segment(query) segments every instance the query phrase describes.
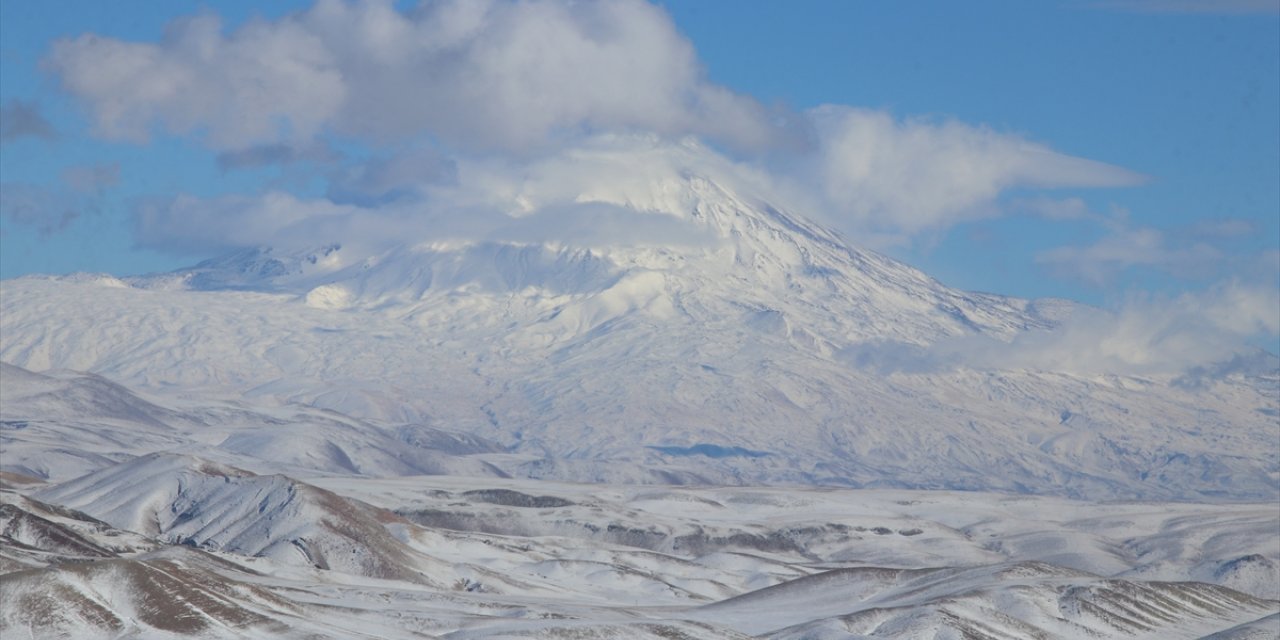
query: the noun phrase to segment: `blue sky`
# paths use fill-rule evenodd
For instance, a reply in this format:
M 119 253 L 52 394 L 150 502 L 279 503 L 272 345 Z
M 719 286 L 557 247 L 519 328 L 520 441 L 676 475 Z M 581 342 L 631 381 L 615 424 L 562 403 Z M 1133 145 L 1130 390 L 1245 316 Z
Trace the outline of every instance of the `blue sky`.
M 285 107 L 262 106 L 250 91 L 229 98 L 213 93 L 204 101 L 162 94 L 165 73 L 213 74 L 234 91 L 244 90 L 243 61 L 227 47 L 207 61 L 190 51 L 201 35 L 240 42 L 258 59 L 306 40 L 282 27 L 281 18 L 312 3 L 272 3 L 265 11 L 248 2 L 0 3 L 0 103 L 4 110 L 0 276 L 92 270 L 126 274 L 178 268 L 248 240 L 227 240 L 216 228 L 179 225 L 175 196 L 206 207 L 247 206 L 267 191 L 334 200 L 340 182 L 368 185 L 375 168 L 416 167 L 427 174 L 459 157 L 506 157 L 515 162 L 553 151 L 579 132 L 620 128 L 701 137 L 740 161 L 770 168 L 821 166 L 825 172 L 821 217 L 860 243 L 899 257 L 954 286 L 1030 297 L 1062 296 L 1110 307 L 1139 295 L 1177 296 L 1241 281 L 1275 290 L 1280 242 L 1280 13 L 1275 2 L 867 2 L 809 0 L 800 2 L 666 2 L 657 7 L 624 2 L 574 25 L 609 24 L 591 37 L 618 40 L 619 65 L 638 55 L 647 61 L 634 83 L 619 86 L 642 99 L 657 95 L 652 109 L 639 114 L 591 87 L 553 86 L 564 101 L 523 120 L 495 107 L 489 120 L 472 105 L 440 94 L 509 95 L 503 68 L 477 80 L 435 76 L 442 58 L 414 65 L 364 52 L 337 51 L 339 19 L 303 21 L 330 43 L 323 53 L 375 77 L 385 62 L 390 83 L 429 77 L 403 113 L 351 105 L 355 89 L 374 102 L 386 87 L 343 78 L 346 103 L 327 102 L 334 94 L 265 90 Z M 536 3 L 524 14 L 499 2 L 493 36 L 529 34 L 517 21 L 574 21 L 573 10 Z M 137 76 L 106 82 L 124 64 L 110 53 L 141 42 L 155 48 Z M 844 136 L 806 144 L 819 151 L 796 152 L 769 118 L 800 122 L 817 136 Z M 841 158 L 858 157 L 865 140 L 879 141 L 872 171 L 841 184 Z M 176 17 L 217 14 L 222 23 L 211 31 L 171 26 Z M 572 72 L 605 81 L 617 75 L 609 60 Z M 469 45 L 472 64 L 509 50 L 493 43 Z M 884 179 L 874 166 L 922 167 L 923 175 Z M 947 170 L 999 165 L 970 185 Z M 293 67 L 265 65 L 256 75 L 286 82 Z M 261 119 L 224 120 L 225 112 L 256 107 Z M 255 15 L 270 35 L 257 39 L 242 26 Z M 565 82 L 547 63 L 532 81 Z M 359 202 L 384 201 L 401 191 L 383 190 Z M 1045 165 L 1022 170 L 1025 158 L 1050 158 Z M 942 194 L 918 194 L 941 182 L 952 186 Z M 421 42 L 401 49 L 426 57 Z M 377 13 L 346 6 L 347 17 Z M 320 75 L 298 86 L 331 81 Z

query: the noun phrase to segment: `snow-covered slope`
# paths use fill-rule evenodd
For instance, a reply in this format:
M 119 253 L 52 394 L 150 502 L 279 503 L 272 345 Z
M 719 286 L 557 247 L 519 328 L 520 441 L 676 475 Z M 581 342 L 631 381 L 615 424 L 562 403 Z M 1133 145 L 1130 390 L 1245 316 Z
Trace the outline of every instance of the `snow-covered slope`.
M 47 566 L 68 561 L 83 562 L 115 557 L 123 553 L 150 551 L 159 546 L 143 536 L 113 529 L 107 524 L 82 513 L 28 498 L 4 489 L 0 494 L 0 573 Z
M 0 494 L 0 550 L 20 565 L 0 570 L 0 636 L 77 637 L 522 638 L 946 638 L 1194 638 L 1218 632 L 1274 635 L 1280 585 L 1274 532 L 1280 520 L 1271 504 L 1234 505 L 1117 503 L 1104 505 L 1062 499 L 959 492 L 572 485 L 537 481 L 434 476 L 384 479 L 341 476 L 311 478 L 327 491 L 288 478 L 257 476 L 188 457 L 151 455 L 45 489 L 38 495 L 79 505 L 115 520 L 162 531 L 156 539 L 121 530 L 87 515 L 7 492 Z M 405 567 L 423 568 L 430 581 L 379 578 L 336 563 L 323 570 L 288 554 L 249 555 L 269 538 L 299 540 L 314 550 L 327 539 L 357 557 L 384 543 L 395 546 Z M 1222 568 L 1251 562 L 1266 579 L 1241 589 L 1224 586 Z M 288 504 L 271 503 L 277 482 L 296 488 Z M 390 510 L 447 527 L 422 526 L 389 515 Z M 185 512 L 187 498 L 209 505 L 207 512 Z M 237 544 L 214 544 L 231 528 L 239 532 Z M 194 533 L 185 523 L 213 519 Z
M 658 553 L 696 557 L 698 562 L 727 571 L 744 567 L 733 559 L 746 555 L 771 559 L 773 567 L 758 574 L 765 584 L 748 583 L 753 589 L 798 576 L 782 566 L 815 568 L 866 567 L 928 568 L 1039 562 L 1109 578 L 1213 583 L 1268 599 L 1280 599 L 1280 547 L 1275 545 L 1280 513 L 1273 503 L 1214 505 L 1187 503 L 1092 503 L 1056 498 L 962 492 L 883 490 L 808 490 L 792 488 L 687 488 L 575 485 L 514 479 L 483 479 L 443 477 L 379 479 L 331 477 L 312 479 L 317 485 L 382 506 L 426 527 L 508 536 L 572 538 L 581 546 L 623 545 Z
M 398 520 L 397 516 L 281 476 L 263 476 L 192 457 L 154 453 L 35 493 L 35 498 L 79 510 L 119 528 L 184 544 L 250 556 L 270 558 L 284 565 L 310 566 L 365 576 L 430 583 L 425 560 L 417 557 L 386 531 L 384 524 Z
M 4 471 L 41 479 L 74 477 L 92 469 L 112 464 L 138 453 L 170 448 L 189 442 L 172 425 L 189 425 L 178 413 L 149 402 L 121 386 L 94 375 L 68 371 L 54 371 L 41 375 L 0 361 L 0 445 L 4 451 L 0 464 Z
M 0 607 L 2 627 L 12 634 L 30 634 L 34 637 L 122 637 L 130 635 L 158 638 L 174 638 L 210 634 L 216 637 L 283 635 L 290 627 L 278 621 L 288 610 L 288 603 L 261 589 L 235 582 L 212 568 L 213 559 L 188 550 L 177 549 L 138 559 L 115 559 L 9 573 L 0 576 Z
M 1194 583 L 1138 583 L 1122 580 L 1108 580 L 1039 563 L 1014 564 L 917 572 L 842 570 L 816 575 L 707 607 L 697 617 L 731 621 L 728 625 L 771 639 L 899 638 L 964 637 L 1007 639 L 1036 638 L 1130 637 L 1155 639 L 1198 638 L 1244 618 L 1264 618 L 1270 614 L 1275 604 L 1220 587 Z
M 480 476 L 507 475 L 484 458 L 501 458 L 506 449 L 493 442 L 473 435 L 420 424 L 378 425 L 333 412 L 294 405 L 252 405 L 185 393 L 180 397 L 145 398 L 94 375 L 61 370 L 44 376 L 1 362 L 0 444 L 4 445 L 0 471 L 18 479 L 61 481 L 138 456 L 160 451 L 186 452 L 274 473 L 295 471 L 374 475 L 461 474 Z

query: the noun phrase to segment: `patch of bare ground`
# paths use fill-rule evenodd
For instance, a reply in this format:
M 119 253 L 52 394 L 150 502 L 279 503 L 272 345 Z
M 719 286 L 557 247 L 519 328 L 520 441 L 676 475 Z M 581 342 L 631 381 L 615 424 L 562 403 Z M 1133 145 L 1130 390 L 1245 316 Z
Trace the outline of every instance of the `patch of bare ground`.
M 279 634 L 289 628 L 275 616 L 300 614 L 297 606 L 255 585 L 240 582 L 211 568 L 229 564 L 194 550 L 172 550 L 133 559 L 112 558 L 94 562 L 58 565 L 40 569 L 13 572 L 0 577 L 1 610 L 9 614 L 0 620 L 0 631 L 30 630 L 45 636 L 76 629 L 113 633 L 150 629 L 184 635 L 197 634 L 212 629 Z

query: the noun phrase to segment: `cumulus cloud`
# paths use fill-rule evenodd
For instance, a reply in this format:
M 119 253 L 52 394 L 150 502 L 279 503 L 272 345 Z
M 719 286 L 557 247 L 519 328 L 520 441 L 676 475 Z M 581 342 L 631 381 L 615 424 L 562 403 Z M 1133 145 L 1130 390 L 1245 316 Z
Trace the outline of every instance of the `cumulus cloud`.
M 459 0 L 424 4 L 406 14 L 387 1 L 355 3 L 322 0 L 310 9 L 275 21 L 255 20 L 225 35 L 218 17 L 209 14 L 174 21 L 160 43 L 133 43 L 92 35 L 57 42 L 45 62 L 68 91 L 91 106 L 99 133 L 113 139 L 145 140 L 155 126 L 174 133 L 203 132 L 208 145 L 224 150 L 306 141 L 327 130 L 381 141 L 427 133 L 458 148 L 520 150 L 543 147 L 560 136 L 604 130 L 633 129 L 672 135 L 696 134 L 748 149 L 772 144 L 780 134 L 758 102 L 706 81 L 693 49 L 660 8 L 638 0 L 613 0 L 576 4 L 538 0 L 524 2 Z
M 127 42 L 90 34 L 56 42 L 43 64 L 59 77 L 65 89 L 88 104 L 95 116 L 98 133 L 108 138 L 144 142 L 157 125 L 172 133 L 207 132 L 206 141 L 215 148 L 230 149 L 283 141 L 305 141 L 318 132 L 341 109 L 347 90 L 340 71 L 322 41 L 294 19 L 273 23 L 254 21 L 224 37 L 218 17 L 208 14 L 176 20 L 168 26 L 164 40 L 158 44 Z
M 958 222 L 997 215 L 996 200 L 1005 191 L 1016 188 L 1109 187 L 1139 185 L 1145 178 L 1131 171 L 1101 162 L 1065 155 L 1021 137 L 950 120 L 936 121 L 916 119 L 899 120 L 885 112 L 826 105 L 812 112 L 821 147 L 817 166 L 828 201 L 860 226 L 899 229 L 909 233 L 952 226 Z
M 43 63 L 92 114 L 97 133 L 110 139 L 144 141 L 157 132 L 195 137 L 214 150 L 222 171 L 288 164 L 288 178 L 271 183 L 268 194 L 150 201 L 137 216 L 142 245 L 193 250 L 285 242 L 285 231 L 302 234 L 291 243 L 309 241 L 338 220 L 366 216 L 369 224 L 342 227 L 360 238 L 389 218 L 411 222 L 397 238 L 406 241 L 438 236 L 444 230 L 492 228 L 491 215 L 517 216 L 598 196 L 601 188 L 625 195 L 598 201 L 627 206 L 644 199 L 668 168 L 632 144 L 626 154 L 598 153 L 601 140 L 653 138 L 676 144 L 691 138 L 723 153 L 702 152 L 696 172 L 734 163 L 737 174 L 759 169 L 736 184 L 758 187 L 773 204 L 819 218 L 856 235 L 862 243 L 885 245 L 1015 209 L 1000 199 L 1011 190 L 1122 186 L 1139 183 L 1142 176 L 1108 164 L 1066 155 L 1019 136 L 948 120 L 899 118 L 886 112 L 831 105 L 801 112 L 765 108 L 753 99 L 708 81 L 694 51 L 662 8 L 641 0 L 605 0 L 583 3 L 548 0 L 444 0 L 402 10 L 389 0 L 362 2 L 321 0 L 309 9 L 272 20 L 257 19 L 229 30 L 210 12 L 173 21 L 160 42 L 131 42 L 91 35 L 57 41 Z M 282 185 L 316 185 L 319 179 L 325 198 L 286 202 Z M 221 232 L 212 223 L 243 219 L 236 229 Z M 312 227 L 297 221 L 303 217 L 326 222 Z
M 53 127 L 43 116 L 35 103 L 14 99 L 0 107 L 0 144 L 8 143 L 21 138 L 28 137 L 50 140 L 56 137 Z
M 691 172 L 716 175 L 745 184 L 762 185 L 761 175 L 691 140 L 676 145 L 651 136 L 602 136 L 536 161 L 514 161 L 493 157 L 449 161 L 430 153 L 408 153 L 352 167 L 348 175 L 335 178 L 326 197 L 300 198 L 284 191 L 205 198 L 185 196 L 142 202 L 136 212 L 137 237 L 141 245 L 165 251 L 205 253 L 264 245 L 290 249 L 308 249 L 336 242 L 373 250 L 399 244 L 454 240 L 464 241 L 547 242 L 587 246 L 705 245 L 713 241 L 708 232 L 677 214 L 690 204 L 680 186 Z

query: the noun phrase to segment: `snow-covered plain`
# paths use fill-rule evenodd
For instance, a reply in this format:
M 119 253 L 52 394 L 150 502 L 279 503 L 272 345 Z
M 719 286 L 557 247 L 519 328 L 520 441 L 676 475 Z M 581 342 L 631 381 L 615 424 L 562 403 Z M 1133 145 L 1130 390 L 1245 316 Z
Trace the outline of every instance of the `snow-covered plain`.
M 1259 352 L 1192 372 L 1090 369 L 1073 360 L 1014 357 L 1027 339 L 1041 340 L 1086 309 L 1064 300 L 1033 301 L 957 291 L 770 203 L 746 180 L 696 146 L 658 144 L 646 149 L 580 149 L 580 163 L 647 169 L 636 179 L 585 185 L 569 201 L 683 230 L 683 242 L 551 242 L 504 231 L 483 239 L 241 252 L 174 273 L 123 279 L 98 274 L 0 281 L 0 632 L 11 637 L 166 637 L 997 638 L 1243 638 L 1280 636 L 1280 375 L 1274 355 Z M 524 193 L 517 208 L 538 216 L 540 193 Z

